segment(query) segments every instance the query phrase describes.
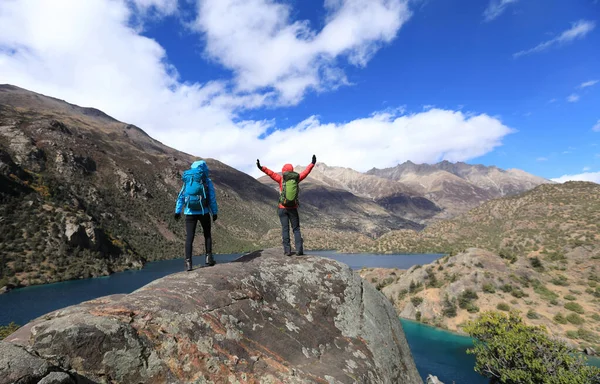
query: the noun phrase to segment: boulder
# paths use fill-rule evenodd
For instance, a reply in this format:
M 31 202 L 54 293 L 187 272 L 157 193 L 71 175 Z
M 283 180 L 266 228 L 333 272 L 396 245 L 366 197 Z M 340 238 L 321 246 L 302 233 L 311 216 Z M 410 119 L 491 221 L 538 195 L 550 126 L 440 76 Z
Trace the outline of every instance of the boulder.
M 235 262 L 173 274 L 153 282 L 132 293 L 104 297 L 52 312 L 25 325 L 0 343 L 4 349 L 8 345 L 39 357 L 39 364 L 53 365 L 52 371 L 63 371 L 80 381 L 99 383 L 113 382 L 134 383 L 357 383 L 423 383 L 416 368 L 398 317 L 391 304 L 379 291 L 363 280 L 346 265 L 330 259 L 313 256 L 285 257 L 278 248 L 246 254 Z M 12 374 L 19 374 L 15 370 L 32 370 L 35 365 L 18 366 L 16 359 Z M 7 354 L 8 366 L 13 368 L 12 357 Z
M 594 356 L 596 355 L 596 351 L 591 347 L 590 348 L 589 346 L 584 348 L 584 353 L 589 356 Z

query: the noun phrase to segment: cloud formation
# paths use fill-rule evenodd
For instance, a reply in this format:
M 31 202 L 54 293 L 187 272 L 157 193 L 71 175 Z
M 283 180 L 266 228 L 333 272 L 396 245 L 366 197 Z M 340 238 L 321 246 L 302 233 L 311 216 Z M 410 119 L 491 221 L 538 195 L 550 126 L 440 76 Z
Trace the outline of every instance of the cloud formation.
M 551 180 L 559 183 L 563 183 L 569 181 L 588 181 L 596 183 L 600 183 L 600 172 L 584 172 L 584 173 L 572 175 L 564 175 L 560 177 L 551 179 Z
M 570 29 L 564 31 L 558 36 L 550 40 L 541 43 L 531 49 L 520 51 L 514 54 L 513 57 L 516 58 L 530 54 L 544 51 L 555 45 L 562 45 L 584 37 L 594 29 L 596 25 L 595 21 L 581 20 L 573 23 Z
M 392 42 L 400 28 L 412 15 L 405 0 L 325 0 L 326 22 L 321 30 L 312 29 L 308 20 L 296 21 L 291 20 L 292 8 L 290 4 L 277 3 L 272 0 L 198 0 L 198 16 L 193 27 L 206 38 L 206 54 L 235 73 L 235 86 L 241 91 L 274 90 L 280 104 L 297 104 L 307 89 L 319 90 L 329 90 L 348 83 L 344 72 L 338 65 L 338 60 L 343 59 L 356 66 L 365 66 L 381 45 Z
M 325 163 L 365 170 L 374 167 L 388 167 L 409 159 L 416 162 L 465 161 L 482 155 L 501 145 L 503 137 L 514 131 L 499 120 L 482 113 L 466 113 L 435 108 L 417 113 L 407 113 L 401 108 L 374 113 L 370 116 L 343 123 L 323 122 L 317 116 L 309 116 L 299 124 L 287 127 L 272 119 L 256 120 L 241 119 L 239 113 L 273 104 L 274 98 L 296 103 L 307 88 L 325 89 L 345 79 L 331 57 L 345 57 L 355 65 L 365 65 L 379 45 L 393 39 L 409 12 L 404 3 L 399 1 L 326 0 L 327 22 L 320 32 L 311 31 L 305 24 L 291 21 L 289 6 L 261 0 L 215 2 L 208 0 L 201 0 L 197 9 L 204 13 L 198 15 L 208 39 L 207 49 L 211 56 L 234 71 L 234 78 L 198 83 L 184 82 L 168 59 L 166 50 L 154 40 L 142 35 L 131 23 L 150 9 L 165 14 L 176 11 L 168 0 L 94 0 L 21 0 L 0 1 L 0 83 L 8 83 L 85 106 L 98 108 L 122 121 L 135 124 L 167 145 L 198 156 L 215 158 L 245 172 L 255 174 L 254 159 L 259 158 L 267 165 L 276 168 L 287 162 L 307 165 L 313 152 Z M 226 23 L 234 23 L 247 32 L 253 21 L 263 26 L 252 39 L 246 40 L 228 26 L 210 20 L 223 16 L 222 11 L 229 15 Z M 281 42 L 291 45 L 295 61 L 278 52 Z M 253 66 L 252 56 L 262 65 L 268 65 L 272 72 Z M 245 4 L 253 4 L 256 8 L 245 13 Z M 255 49 L 254 53 L 246 50 L 245 44 Z
M 592 128 L 592 130 L 596 132 L 600 132 L 600 118 Z
M 491 21 L 495 19 L 501 15 L 506 9 L 509 5 L 518 1 L 519 0 L 490 0 L 488 5 L 483 14 L 484 18 L 484 21 Z
M 585 88 L 593 86 L 600 81 L 598 80 L 589 80 L 591 81 L 587 81 L 580 84 L 579 88 Z
M 573 93 L 567 97 L 567 101 L 573 103 L 579 101 L 580 97 L 578 94 Z

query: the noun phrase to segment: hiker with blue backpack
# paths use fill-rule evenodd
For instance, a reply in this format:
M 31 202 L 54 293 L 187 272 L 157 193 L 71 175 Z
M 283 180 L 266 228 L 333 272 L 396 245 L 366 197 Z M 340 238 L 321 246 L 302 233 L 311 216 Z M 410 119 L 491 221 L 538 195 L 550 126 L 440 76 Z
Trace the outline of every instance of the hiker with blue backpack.
M 294 235 L 296 254 L 303 255 L 303 241 L 300 228 L 300 220 L 298 210 L 299 202 L 298 198 L 299 194 L 299 183 L 306 178 L 313 168 L 316 162 L 316 156 L 313 154 L 311 163 L 300 173 L 294 172 L 292 164 L 285 164 L 282 169 L 282 174 L 280 175 L 264 166 L 261 166 L 259 159 L 257 159 L 256 166 L 263 172 L 270 176 L 275 182 L 279 183 L 280 193 L 278 212 L 282 228 L 282 242 L 285 256 L 292 256 L 291 250 L 289 228 L 291 222 L 291 224 Z
M 183 185 L 177 199 L 174 217 L 178 220 L 184 207 L 184 211 L 186 226 L 185 261 L 186 271 L 192 271 L 192 247 L 198 220 L 202 227 L 205 240 L 205 262 L 207 266 L 213 266 L 215 263 L 212 253 L 211 222 L 211 213 L 213 223 L 217 220 L 218 209 L 214 187 L 212 181 L 209 177 L 209 170 L 205 160 L 199 160 L 192 163 L 191 168 L 185 171 L 182 176 Z

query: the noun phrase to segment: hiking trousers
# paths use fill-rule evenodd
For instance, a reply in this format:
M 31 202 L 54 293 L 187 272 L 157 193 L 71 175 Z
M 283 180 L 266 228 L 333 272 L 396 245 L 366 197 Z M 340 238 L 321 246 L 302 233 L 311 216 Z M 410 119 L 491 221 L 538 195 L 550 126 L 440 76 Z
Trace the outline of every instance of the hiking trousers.
M 194 240 L 195 234 L 196 229 L 198 221 L 200 222 L 203 232 L 205 240 L 205 250 L 207 254 L 212 252 L 211 223 L 211 215 L 207 213 L 203 215 L 185 215 L 186 233 L 185 255 L 185 259 L 191 263 L 192 257 L 192 248 Z
M 294 235 L 296 254 L 303 254 L 303 240 L 301 236 L 299 213 L 297 208 L 278 208 L 278 213 L 282 228 L 282 245 L 286 254 L 291 253 L 290 236 L 289 232 L 290 222 Z

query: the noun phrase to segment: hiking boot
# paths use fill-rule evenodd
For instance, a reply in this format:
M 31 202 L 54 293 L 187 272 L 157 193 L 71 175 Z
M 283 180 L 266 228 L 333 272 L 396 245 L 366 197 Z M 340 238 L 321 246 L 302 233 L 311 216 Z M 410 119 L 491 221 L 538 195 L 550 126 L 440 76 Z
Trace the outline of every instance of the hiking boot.
M 207 253 L 206 256 L 205 262 L 207 266 L 214 266 L 216 263 L 213 257 L 212 253 Z
M 300 251 L 295 255 L 300 256 L 304 255 L 304 252 L 302 251 Z
M 191 260 L 185 260 L 185 263 L 186 271 L 191 271 L 192 269 L 192 264 Z

